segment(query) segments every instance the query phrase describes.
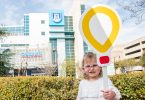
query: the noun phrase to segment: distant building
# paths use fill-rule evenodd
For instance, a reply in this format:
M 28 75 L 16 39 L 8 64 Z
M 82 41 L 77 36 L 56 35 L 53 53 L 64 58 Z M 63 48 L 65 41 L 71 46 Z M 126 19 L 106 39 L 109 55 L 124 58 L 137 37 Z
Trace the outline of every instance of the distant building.
M 84 12 L 85 8 L 84 4 L 85 0 L 74 0 L 70 11 L 67 15 L 63 10 L 49 10 L 48 12 L 44 13 L 32 13 L 24 14 L 24 23 L 21 25 L 14 25 L 10 26 L 10 25 L 3 26 L 8 33 L 9 31 L 9 37 L 5 38 L 0 44 L 0 48 L 1 50 L 9 48 L 14 49 L 13 51 L 16 53 L 16 56 L 29 56 L 34 54 L 40 54 L 44 52 L 42 49 L 47 48 L 48 55 L 49 54 L 51 54 L 51 57 L 47 57 L 52 59 L 48 61 L 51 65 L 58 67 L 58 75 L 61 76 L 65 76 L 65 73 L 62 74 L 63 70 L 61 66 L 66 60 L 69 61 L 77 63 L 81 63 L 84 52 L 88 52 L 88 46 L 84 43 L 82 38 L 80 34 L 78 24 L 82 13 Z M 37 62 L 33 64 L 33 60 L 39 58 L 41 59 L 41 57 L 27 57 L 27 64 L 28 62 L 27 68 L 31 68 L 33 66 L 42 67 Z M 13 66 L 20 67 L 21 67 L 21 63 L 23 65 L 22 61 L 18 59 L 22 58 L 21 57 L 17 57 L 19 58 L 12 61 L 17 63 Z M 48 46 L 43 47 L 41 46 L 45 44 Z M 45 58 L 44 58 L 42 55 L 42 59 L 47 59 Z M 39 48 L 37 48 L 37 45 L 39 45 Z M 32 51 L 30 50 L 33 49 Z
M 144 50 L 145 50 L 145 36 L 143 37 L 142 37 L 138 39 L 132 41 L 126 44 L 122 45 L 116 45 L 113 49 L 111 55 L 114 62 L 116 62 L 120 60 L 133 58 L 134 59 L 139 60 L 142 55 Z
M 132 41 L 128 43 L 124 46 L 124 53 L 125 59 L 133 58 L 139 60 L 139 59 L 142 55 L 144 50 L 145 50 L 145 36 L 143 37 L 142 37 L 133 41 Z
M 24 24 L 22 25 L 7 26 L 3 26 L 4 30 L 9 33 L 9 36 L 2 41 L 1 40 L 0 46 L 0 50 L 10 48 L 16 53 L 14 58 L 17 58 L 14 60 L 13 58 L 13 62 L 16 62 L 14 66 L 21 67 L 21 63 L 24 62 L 18 58 L 26 58 L 28 64 L 27 68 L 37 67 L 41 68 L 40 63 L 38 65 L 37 60 L 38 60 L 42 59 L 41 64 L 47 57 L 49 65 L 57 66 L 58 68 L 58 75 L 61 76 L 62 70 L 61 65 L 67 60 L 74 61 L 75 63 L 74 41 L 74 35 L 73 22 L 73 18 L 74 17 L 65 15 L 64 11 L 62 10 L 49 10 L 48 13 L 34 13 L 24 14 Z M 47 53 L 44 57 L 43 53 Z M 41 55 L 41 57 L 38 57 L 38 54 Z
M 123 60 L 125 58 L 124 53 L 124 45 L 120 45 L 122 44 L 118 45 L 115 45 L 112 50 L 111 53 L 111 58 L 113 63 L 116 62 L 120 61 L 118 60 Z
M 131 66 L 126 68 L 126 72 L 139 71 L 143 71 L 145 68 L 141 66 Z
M 11 25 L 3 26 L 4 27 L 6 31 L 10 33 L 9 36 L 0 42 L 0 50 L 5 50 L 3 49 L 11 48 L 16 54 L 15 59 L 12 60 L 14 63 L 16 67 L 20 67 L 26 64 L 26 60 L 27 62 L 27 68 L 37 67 L 36 66 L 41 68 L 44 63 L 48 63 L 49 64 L 57 67 L 57 71 L 58 76 L 65 76 L 64 70 L 60 67 L 64 65 L 61 65 L 67 60 L 73 62 L 75 62 L 80 68 L 83 55 L 87 52 L 92 50 L 88 46 L 83 40 L 80 33 L 78 25 L 79 25 L 79 21 L 82 14 L 85 11 L 86 7 L 84 4 L 87 0 L 74 0 L 70 11 L 67 15 L 63 10 L 49 10 L 48 12 L 44 13 L 34 13 L 24 14 L 24 20 L 23 18 L 24 23 L 21 25 L 17 25 L 9 26 Z M 143 51 L 144 49 L 145 51 L 145 37 L 139 39 L 122 46 L 122 45 L 114 47 L 114 48 L 112 52 L 112 61 L 115 62 L 123 59 L 132 58 L 138 59 L 141 55 Z M 42 63 L 37 63 L 40 61 Z
M 117 62 L 121 60 L 130 59 L 136 59 L 138 61 L 142 55 L 144 50 L 145 50 L 145 36 L 143 37 L 142 37 L 138 39 L 132 41 L 126 44 L 122 45 L 116 45 L 113 49 L 111 53 L 112 61 L 113 62 L 115 62 L 113 63 Z M 128 67 L 116 70 L 116 73 L 127 72 L 135 71 L 144 70 L 143 68 L 142 70 L 142 66 L 130 66 L 132 67 L 126 66 Z

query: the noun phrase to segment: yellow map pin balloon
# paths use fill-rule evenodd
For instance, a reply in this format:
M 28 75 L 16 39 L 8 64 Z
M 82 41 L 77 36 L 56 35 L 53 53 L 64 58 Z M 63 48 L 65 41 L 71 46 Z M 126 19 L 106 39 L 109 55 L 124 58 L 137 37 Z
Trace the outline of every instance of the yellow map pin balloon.
M 102 54 L 107 52 L 110 49 L 118 35 L 120 27 L 120 19 L 116 11 L 111 8 L 107 6 L 102 5 L 98 5 L 96 6 L 95 6 L 86 10 L 83 14 L 80 21 L 80 25 L 79 25 L 81 33 L 85 41 L 93 47 L 98 52 Z M 112 23 L 112 29 L 110 35 L 107 39 L 103 44 L 99 42 L 99 41 L 95 39 L 91 32 L 90 27 L 90 21 L 94 15 L 95 17 L 96 15 L 97 14 L 104 14 L 110 18 Z M 98 31 L 96 34 L 105 34 L 103 33 Z M 98 38 L 104 39 L 104 37 L 100 37 Z M 95 26 L 93 26 L 94 28 L 95 30 Z

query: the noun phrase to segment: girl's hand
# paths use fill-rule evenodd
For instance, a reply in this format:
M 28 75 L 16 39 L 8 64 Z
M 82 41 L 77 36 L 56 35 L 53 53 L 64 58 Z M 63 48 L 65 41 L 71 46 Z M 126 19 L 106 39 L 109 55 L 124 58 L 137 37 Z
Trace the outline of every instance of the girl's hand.
M 114 91 L 110 90 L 102 90 L 104 98 L 107 100 L 114 100 L 115 95 L 116 95 Z

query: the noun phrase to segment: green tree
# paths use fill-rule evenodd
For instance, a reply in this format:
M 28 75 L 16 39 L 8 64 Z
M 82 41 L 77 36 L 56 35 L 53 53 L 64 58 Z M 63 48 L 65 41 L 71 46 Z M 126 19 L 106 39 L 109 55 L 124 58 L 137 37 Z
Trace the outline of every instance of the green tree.
M 144 51 L 140 59 L 140 62 L 143 67 L 145 67 L 145 51 Z
M 75 62 L 73 61 L 66 61 L 66 76 L 75 76 L 76 73 L 75 72 L 76 68 L 75 70 Z
M 6 32 L 4 28 L 0 28 L 0 39 L 5 37 L 5 35 L 6 37 L 8 33 Z
M 124 59 L 126 60 L 122 60 L 120 61 L 115 63 L 115 67 L 116 69 L 119 68 L 127 67 L 136 66 L 140 64 L 139 61 L 138 61 L 134 59 Z
M 4 76 L 7 75 L 7 74 L 11 67 L 10 68 L 11 64 L 10 62 L 12 54 L 10 50 L 11 49 L 7 49 L 5 50 L 1 53 L 0 54 L 0 76 Z
M 76 70 L 74 58 L 70 58 L 72 59 L 66 59 L 62 65 L 63 72 L 67 75 L 65 76 L 69 76 L 74 77 L 76 73 L 75 74 Z
M 6 49 L 4 50 L 0 49 L 0 76 L 6 76 L 9 70 L 11 65 L 10 60 L 12 55 L 13 55 L 10 50 L 11 49 Z M 0 27 L 0 40 L 1 40 L 7 36 L 7 34 L 2 27 L 1 29 Z

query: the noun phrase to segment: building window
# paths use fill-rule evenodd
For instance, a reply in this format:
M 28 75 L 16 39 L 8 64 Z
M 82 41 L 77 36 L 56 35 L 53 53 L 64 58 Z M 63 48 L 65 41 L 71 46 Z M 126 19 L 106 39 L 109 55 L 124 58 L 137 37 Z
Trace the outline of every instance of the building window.
M 71 16 L 65 16 L 65 24 L 64 28 L 65 32 L 72 32 L 73 30 L 73 17 Z
M 142 44 L 145 44 L 145 41 L 142 41 Z
M 126 56 L 131 55 L 136 53 L 141 52 L 140 48 L 139 50 L 133 51 L 125 54 Z
M 51 47 L 52 60 L 52 64 L 56 65 L 57 63 L 57 39 L 50 39 Z
M 29 15 L 25 15 L 24 18 L 24 35 L 29 35 Z
M 41 35 L 45 35 L 45 32 L 41 32 Z
M 81 13 L 82 15 L 85 10 L 85 5 L 81 5 Z
M 20 35 L 24 35 L 24 27 L 22 26 L 14 27 L 16 26 L 12 27 L 5 27 L 5 32 L 8 32 L 10 36 L 11 34 L 12 36 L 15 35 L 15 36 Z
M 137 44 L 134 44 L 125 48 L 125 49 L 129 49 L 140 45 L 140 43 L 135 43 Z
M 65 42 L 65 46 L 66 56 L 66 60 L 69 61 L 74 62 L 75 58 L 74 60 L 74 40 L 72 39 L 66 39 Z
M 45 20 L 41 20 L 41 24 L 45 24 Z
M 87 53 L 88 51 L 88 45 L 84 42 L 83 41 L 84 53 Z
M 1 44 L 1 47 L 10 47 L 14 46 L 17 47 L 15 46 L 20 47 L 29 46 L 29 44 Z
M 74 37 L 74 32 L 65 32 L 65 37 Z

